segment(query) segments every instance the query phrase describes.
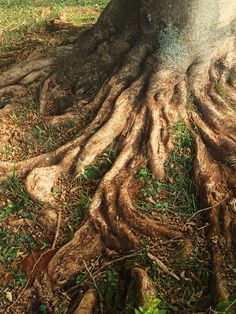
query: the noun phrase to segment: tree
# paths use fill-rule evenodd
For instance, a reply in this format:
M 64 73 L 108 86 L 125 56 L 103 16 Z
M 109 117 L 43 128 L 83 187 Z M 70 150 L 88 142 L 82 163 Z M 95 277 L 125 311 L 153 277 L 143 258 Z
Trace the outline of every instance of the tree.
M 142 165 L 147 164 L 159 180 L 165 180 L 165 162 L 173 148 L 170 129 L 180 117 L 188 127 L 195 141 L 195 180 L 200 189 L 202 202 L 208 209 L 207 214 L 210 225 L 208 238 L 211 252 L 217 298 L 221 300 L 227 299 L 229 295 L 225 276 L 222 272 L 223 258 L 221 245 L 226 246 L 229 260 L 234 261 L 235 230 L 235 191 L 236 143 L 235 112 L 231 105 L 236 102 L 235 94 L 236 84 L 235 48 L 236 16 L 236 2 L 232 0 L 168 0 L 162 1 L 148 0 L 112 0 L 106 7 L 95 25 L 81 34 L 74 44 L 49 51 L 39 59 L 27 60 L 16 65 L 1 75 L 0 94 L 26 92 L 29 86 L 36 81 L 42 85 L 40 96 L 40 111 L 47 119 L 48 123 L 64 123 L 75 119 L 73 113 L 65 112 L 59 116 L 48 114 L 48 102 L 54 99 L 57 104 L 66 102 L 65 96 L 51 96 L 52 81 L 56 80 L 62 90 L 71 90 L 73 97 L 68 98 L 69 105 L 76 103 L 79 109 L 88 112 L 97 112 L 91 122 L 71 141 L 52 152 L 14 164 L 7 162 L 0 162 L 1 175 L 3 179 L 16 167 L 17 173 L 26 178 L 26 185 L 29 195 L 50 209 L 60 207 L 50 192 L 58 179 L 67 175 L 78 176 L 101 155 L 108 146 L 115 141 L 119 144 L 119 152 L 110 170 L 106 172 L 98 187 L 89 209 L 89 213 L 82 225 L 71 240 L 55 254 L 48 266 L 48 276 L 53 289 L 64 283 L 72 275 L 79 272 L 84 266 L 83 261 L 87 262 L 106 247 L 118 250 L 131 248 L 139 243 L 141 234 L 157 239 L 184 237 L 184 230 L 165 226 L 137 212 L 129 194 L 129 186 L 134 175 Z M 218 94 L 215 87 L 218 83 L 227 94 L 226 98 Z M 190 110 L 186 106 L 190 92 L 195 107 Z

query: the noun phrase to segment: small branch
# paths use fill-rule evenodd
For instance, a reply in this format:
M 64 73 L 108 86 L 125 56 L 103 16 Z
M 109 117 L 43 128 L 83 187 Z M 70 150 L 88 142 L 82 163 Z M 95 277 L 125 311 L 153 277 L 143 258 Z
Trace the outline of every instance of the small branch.
M 51 247 L 51 250 L 54 250 L 59 236 L 61 223 L 62 215 L 62 210 L 60 206 L 59 208 L 57 220 L 57 223 L 56 230 L 53 243 Z
M 217 203 L 209 207 L 205 208 L 202 209 L 196 212 L 189 218 L 184 226 L 185 227 L 194 217 L 200 213 L 211 209 L 214 208 L 214 207 L 219 205 L 223 203 L 228 197 L 227 195 L 224 199 Z
M 175 278 L 175 279 L 179 281 L 181 279 L 170 269 L 159 259 L 155 256 L 150 253 L 147 254 L 147 255 L 151 260 L 155 261 L 158 267 L 166 273 L 170 275 Z
M 16 304 L 17 304 L 17 303 L 20 299 L 23 294 L 28 286 L 30 281 L 30 279 L 28 279 L 25 285 L 20 293 L 17 297 L 15 301 L 6 309 L 6 313 L 8 313 L 9 310 Z
M 91 278 L 97 291 L 99 295 L 100 303 L 100 308 L 101 314 L 103 314 L 104 313 L 103 308 L 102 296 L 100 291 L 94 278 L 94 277 L 90 271 L 85 261 L 83 260 L 84 265 L 86 270 Z

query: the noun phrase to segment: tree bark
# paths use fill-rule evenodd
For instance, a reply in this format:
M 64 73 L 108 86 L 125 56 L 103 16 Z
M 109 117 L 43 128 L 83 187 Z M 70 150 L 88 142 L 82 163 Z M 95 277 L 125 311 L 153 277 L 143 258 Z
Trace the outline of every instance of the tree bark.
M 48 115 L 48 102 L 52 101 L 53 79 L 64 89 L 70 89 L 73 93 L 73 100 L 79 110 L 93 113 L 94 118 L 74 139 L 53 152 L 13 164 L 9 162 L 0 162 L 1 176 L 6 177 L 14 166 L 22 177 L 26 177 L 27 191 L 32 198 L 56 210 L 62 205 L 50 193 L 60 178 L 66 175 L 77 177 L 90 165 L 115 141 L 120 149 L 110 170 L 105 173 L 99 184 L 90 206 L 88 214 L 71 241 L 59 249 L 49 264 L 47 273 L 52 290 L 57 290 L 68 278 L 84 269 L 84 260 L 87 264 L 97 254 L 106 248 L 119 251 L 132 249 L 139 244 L 143 236 L 159 241 L 176 238 L 192 238 L 185 230 L 188 221 L 175 226 L 175 220 L 169 225 L 165 224 L 164 216 L 160 215 L 158 222 L 141 214 L 137 209 L 130 194 L 135 174 L 142 165 L 148 165 L 157 180 L 166 182 L 166 161 L 175 148 L 171 128 L 180 119 L 186 124 L 195 142 L 195 157 L 194 174 L 201 196 L 201 204 L 207 208 L 206 213 L 209 226 L 208 239 L 211 253 L 216 300 L 226 300 L 230 294 L 230 289 L 227 285 L 227 276 L 223 271 L 226 259 L 229 263 L 235 261 L 235 205 L 236 133 L 235 120 L 236 114 L 231 105 L 236 101 L 236 57 L 235 53 L 236 25 L 236 2 L 228 0 L 167 0 L 163 1 L 149 0 L 112 0 L 104 10 L 94 27 L 81 35 L 73 47 L 62 48 L 48 52 L 47 56 L 35 61 L 26 61 L 1 74 L 0 95 L 6 93 L 10 85 L 12 90 L 33 84 L 32 73 L 42 75 L 42 85 L 40 99 L 40 111 L 51 124 L 64 122 L 75 117 L 64 112 L 60 117 Z M 220 82 L 227 94 L 227 98 L 218 94 L 214 85 Z M 193 100 L 193 108 L 187 108 L 190 93 Z M 61 67 L 67 59 L 68 66 Z

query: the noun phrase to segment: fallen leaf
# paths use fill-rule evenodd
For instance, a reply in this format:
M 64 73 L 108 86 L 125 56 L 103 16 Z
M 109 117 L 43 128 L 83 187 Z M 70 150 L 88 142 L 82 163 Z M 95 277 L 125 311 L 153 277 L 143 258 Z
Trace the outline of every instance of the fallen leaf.
M 11 291 L 7 291 L 6 293 L 6 297 L 8 301 L 12 302 L 13 300 L 12 292 Z

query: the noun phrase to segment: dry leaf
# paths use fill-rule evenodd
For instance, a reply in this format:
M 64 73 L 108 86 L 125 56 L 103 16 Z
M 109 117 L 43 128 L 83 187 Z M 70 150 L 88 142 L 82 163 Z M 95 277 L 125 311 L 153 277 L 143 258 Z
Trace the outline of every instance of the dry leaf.
M 13 300 L 12 292 L 11 291 L 7 291 L 6 293 L 6 297 L 8 301 L 12 302 Z

